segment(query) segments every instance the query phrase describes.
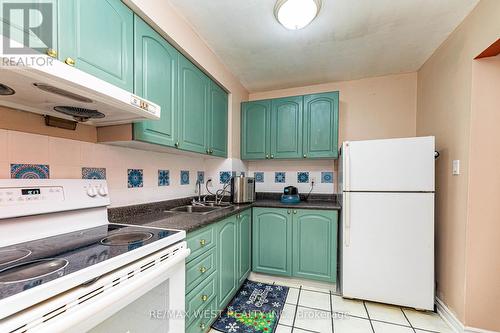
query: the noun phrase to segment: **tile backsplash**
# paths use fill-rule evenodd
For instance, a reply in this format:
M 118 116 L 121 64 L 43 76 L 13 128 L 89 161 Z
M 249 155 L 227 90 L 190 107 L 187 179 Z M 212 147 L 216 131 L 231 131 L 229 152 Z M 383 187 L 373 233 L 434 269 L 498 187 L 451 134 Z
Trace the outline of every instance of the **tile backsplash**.
M 244 164 L 238 160 L 229 164 L 224 160 L 207 160 L 201 157 L 195 157 L 173 154 L 144 151 L 127 148 L 79 141 L 0 129 L 0 178 L 46 178 L 61 179 L 65 178 L 74 179 L 107 179 L 113 207 L 166 200 L 196 195 L 196 179 L 204 181 L 209 177 L 214 179 L 212 191 L 221 187 L 218 183 L 218 172 L 229 166 L 229 170 L 245 171 Z M 204 186 L 201 193 L 205 193 Z

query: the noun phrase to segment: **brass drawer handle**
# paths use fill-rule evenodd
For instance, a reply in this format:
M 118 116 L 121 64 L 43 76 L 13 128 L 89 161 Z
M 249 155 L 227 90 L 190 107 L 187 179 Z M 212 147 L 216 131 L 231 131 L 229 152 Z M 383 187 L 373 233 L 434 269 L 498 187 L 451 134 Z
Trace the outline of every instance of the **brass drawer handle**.
M 202 295 L 201 298 L 202 301 L 205 302 L 208 300 L 208 296 L 206 295 Z
M 202 273 L 206 273 L 207 269 L 206 267 L 202 267 L 198 270 Z
M 57 58 L 57 51 L 54 49 L 50 48 L 48 49 L 47 50 L 47 55 L 53 58 Z
M 200 243 L 200 247 L 201 245 L 202 247 L 206 245 L 206 240 L 205 239 L 201 239 L 199 243 Z
M 65 62 L 67 65 L 74 66 L 76 62 L 75 60 L 69 57 L 67 58 L 66 58 Z

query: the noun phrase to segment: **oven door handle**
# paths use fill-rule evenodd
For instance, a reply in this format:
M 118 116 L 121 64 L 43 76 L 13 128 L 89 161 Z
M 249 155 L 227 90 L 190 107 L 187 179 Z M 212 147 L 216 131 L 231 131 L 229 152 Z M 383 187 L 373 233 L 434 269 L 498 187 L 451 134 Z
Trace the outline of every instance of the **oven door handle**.
M 170 278 L 172 272 L 168 272 L 177 265 L 185 260 L 190 253 L 190 249 L 183 249 L 172 258 L 163 263 L 156 269 L 148 270 L 141 272 L 141 276 L 123 283 L 104 292 L 100 295 L 79 305 L 74 307 L 65 313 L 45 323 L 35 327 L 33 332 L 42 333 L 69 332 L 75 333 L 88 331 L 107 319 L 126 306 L 138 299 L 145 294 Z M 182 269 L 182 278 L 184 281 L 185 271 L 185 266 L 183 265 L 177 269 Z

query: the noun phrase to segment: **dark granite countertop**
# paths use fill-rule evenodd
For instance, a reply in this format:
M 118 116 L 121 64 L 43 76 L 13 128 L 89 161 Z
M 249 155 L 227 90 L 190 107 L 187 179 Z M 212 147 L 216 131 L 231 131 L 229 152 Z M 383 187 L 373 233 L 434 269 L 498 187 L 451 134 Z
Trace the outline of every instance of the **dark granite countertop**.
M 229 207 L 222 208 L 206 214 L 202 214 L 175 212 L 167 211 L 175 207 L 189 204 L 193 198 L 188 198 L 178 199 L 154 203 L 115 208 L 108 209 L 108 218 L 111 223 L 117 223 L 137 225 L 183 230 L 190 232 L 205 226 L 222 220 L 252 207 L 286 208 L 301 209 L 310 209 L 341 210 L 334 195 L 325 196 L 319 195 L 311 196 L 308 201 L 302 201 L 297 204 L 284 204 L 280 202 L 278 194 L 272 193 L 262 194 L 258 193 L 256 202 L 249 204 L 233 205 Z

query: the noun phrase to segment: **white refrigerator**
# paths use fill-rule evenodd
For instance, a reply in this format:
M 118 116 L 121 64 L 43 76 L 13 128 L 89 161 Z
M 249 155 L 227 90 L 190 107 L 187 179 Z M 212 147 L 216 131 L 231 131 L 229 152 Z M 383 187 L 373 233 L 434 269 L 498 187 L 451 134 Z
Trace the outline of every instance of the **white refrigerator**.
M 342 206 L 340 260 L 341 268 L 341 289 L 344 297 L 367 300 L 428 310 L 434 310 L 434 202 L 435 180 L 435 137 L 410 138 L 343 142 L 339 167 L 339 188 L 342 192 L 341 199 Z

